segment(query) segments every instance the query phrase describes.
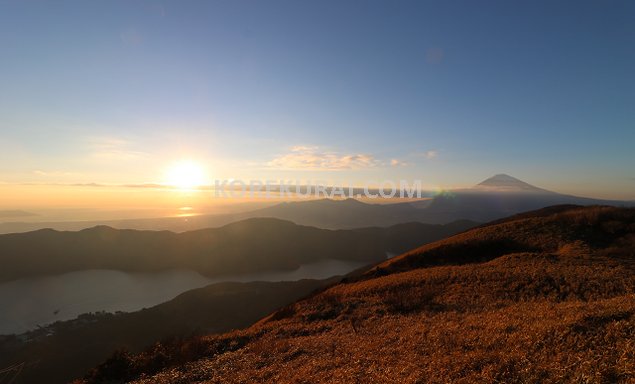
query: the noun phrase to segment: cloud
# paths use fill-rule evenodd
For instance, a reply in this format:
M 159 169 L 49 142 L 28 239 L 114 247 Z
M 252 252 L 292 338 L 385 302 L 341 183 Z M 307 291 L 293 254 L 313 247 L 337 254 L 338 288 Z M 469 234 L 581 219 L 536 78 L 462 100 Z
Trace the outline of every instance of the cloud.
M 119 188 L 142 189 L 163 189 L 172 190 L 177 188 L 169 185 L 154 183 L 126 184 L 112 184 L 92 182 L 64 183 L 66 182 L 45 182 L 39 183 L 22 183 L 18 185 L 56 186 L 69 187 L 105 188 Z M 213 186 L 200 186 L 195 189 L 204 190 L 211 190 Z M 9 185 L 11 183 L 0 183 Z
M 430 149 L 432 150 L 428 150 L 421 152 L 419 152 L 412 154 L 412 156 L 422 158 L 428 159 L 429 160 L 437 158 L 439 154 L 439 151 L 435 149 Z
M 390 166 L 395 167 L 405 166 L 409 165 L 409 164 L 401 160 L 397 159 L 391 159 L 390 162 Z
M 97 159 L 113 161 L 120 160 L 131 160 L 146 157 L 148 154 L 144 152 L 138 151 L 132 149 L 132 143 L 126 140 L 115 138 L 109 138 L 101 137 L 99 138 L 92 138 L 88 139 L 88 147 L 91 152 L 91 156 Z
M 81 173 L 65 171 L 50 171 L 36 170 L 32 172 L 37 176 L 48 177 L 75 177 L 82 176 L 82 174 Z
M 436 150 L 430 150 L 425 152 L 424 153 L 424 157 L 428 159 L 433 159 L 437 157 L 438 155 L 438 151 Z
M 290 152 L 279 156 L 268 162 L 268 166 L 273 168 L 286 169 L 323 170 L 336 170 L 357 169 L 374 168 L 382 165 L 383 163 L 370 154 L 343 154 L 331 151 L 326 151 L 314 146 L 296 146 L 291 148 Z
M 0 218 L 11 218 L 24 217 L 39 216 L 38 214 L 21 210 L 0 210 Z

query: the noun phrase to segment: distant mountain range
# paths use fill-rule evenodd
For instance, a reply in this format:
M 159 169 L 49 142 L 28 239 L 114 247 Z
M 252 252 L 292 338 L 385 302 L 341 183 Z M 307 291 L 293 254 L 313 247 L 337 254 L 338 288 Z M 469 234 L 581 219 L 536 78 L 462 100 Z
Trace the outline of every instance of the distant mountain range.
M 208 276 L 217 276 L 255 272 L 297 269 L 301 265 L 328 259 L 359 261 L 370 263 L 385 259 L 388 254 L 398 254 L 410 248 L 446 237 L 473 227 L 477 224 L 469 221 L 459 221 L 445 225 L 434 225 L 419 223 L 409 223 L 387 228 L 368 228 L 352 230 L 330 230 L 298 225 L 288 221 L 270 218 L 254 218 L 219 227 L 180 233 L 161 231 L 118 230 L 104 225 L 75 232 L 63 232 L 47 229 L 24 233 L 0 235 L 0 282 L 29 276 L 48 275 L 88 269 L 110 269 L 135 272 L 150 272 L 171 269 L 191 269 Z
M 42 228 L 51 228 L 59 230 L 78 230 L 102 224 L 121 229 L 164 230 L 179 232 L 220 226 L 254 217 L 269 217 L 292 221 L 297 224 L 329 229 L 348 229 L 373 226 L 385 227 L 401 223 L 418 222 L 433 224 L 444 224 L 463 219 L 481 222 L 486 222 L 518 213 L 559 204 L 590 205 L 633 206 L 634 202 L 595 199 L 561 194 L 536 187 L 508 175 L 498 174 L 468 189 L 444 191 L 427 200 L 386 204 L 369 204 L 354 199 L 338 200 L 323 199 L 306 201 L 284 202 L 273 206 L 241 213 L 193 216 L 184 218 L 173 218 L 138 219 L 94 222 L 6 223 L 0 224 L 0 233 L 24 232 Z
M 330 200 L 326 199 L 303 202 L 288 202 L 251 212 L 252 215 L 274 217 L 289 220 L 299 224 L 310 225 L 322 228 L 353 228 L 365 226 L 387 226 L 407 222 L 419 222 L 435 224 L 442 224 L 464 219 L 480 222 L 486 222 L 519 213 L 559 204 L 629 206 L 628 202 L 593 199 L 561 194 L 539 188 L 507 175 L 500 174 L 492 177 L 471 188 L 444 192 L 438 194 L 428 201 L 409 202 L 389 204 L 367 204 L 353 199 L 341 200 Z

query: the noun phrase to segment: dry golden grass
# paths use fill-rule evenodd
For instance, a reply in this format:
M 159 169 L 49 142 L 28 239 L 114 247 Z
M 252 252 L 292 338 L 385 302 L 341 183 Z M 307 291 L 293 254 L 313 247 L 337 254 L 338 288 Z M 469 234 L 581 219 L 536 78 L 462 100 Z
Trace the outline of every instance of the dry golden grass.
M 479 228 L 415 250 L 378 266 L 366 274 L 286 307 L 246 330 L 169 345 L 160 345 L 142 355 L 120 357 L 94 371 L 85 381 L 95 382 L 136 378 L 138 383 L 233 383 L 256 382 L 289 383 L 498 383 L 635 383 L 635 259 L 634 254 L 635 210 L 597 207 L 570 209 L 549 214 L 529 215 Z M 118 376 L 110 376 L 113 362 L 120 364 Z

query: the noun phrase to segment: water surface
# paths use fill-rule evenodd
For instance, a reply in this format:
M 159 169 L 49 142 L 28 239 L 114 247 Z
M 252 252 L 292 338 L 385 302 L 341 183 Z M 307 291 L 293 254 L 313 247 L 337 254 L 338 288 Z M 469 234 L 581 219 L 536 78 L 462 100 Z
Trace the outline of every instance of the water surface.
M 183 292 L 217 282 L 228 281 L 248 282 L 253 281 L 292 281 L 306 278 L 321 279 L 344 274 L 361 267 L 365 263 L 334 260 L 326 260 L 305 265 L 293 271 L 279 271 L 232 275 L 210 278 L 190 270 L 169 270 L 157 273 L 133 273 L 111 270 L 85 270 L 58 275 L 17 280 L 0 284 L 0 334 L 21 333 L 55 321 L 72 319 L 83 313 L 102 311 L 134 311 L 153 306 L 169 300 Z

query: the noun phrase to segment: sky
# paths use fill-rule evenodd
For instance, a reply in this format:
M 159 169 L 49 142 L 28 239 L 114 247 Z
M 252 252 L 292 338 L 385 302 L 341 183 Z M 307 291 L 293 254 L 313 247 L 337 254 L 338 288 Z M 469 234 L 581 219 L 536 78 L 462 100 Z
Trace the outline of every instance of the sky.
M 324 180 L 336 183 L 364 184 L 385 180 L 420 180 L 429 188 L 467 187 L 500 172 L 545 188 L 574 195 L 635 200 L 635 1 L 352 1 L 348 0 L 292 1 L 24 1 L 0 1 L 0 182 L 5 201 L 0 206 L 27 204 L 27 196 L 42 200 L 56 187 L 83 184 L 83 192 L 93 184 L 115 186 L 165 182 L 171 166 L 185 159 L 199 164 L 208 179 Z M 51 187 L 28 196 L 22 192 L 32 184 Z

